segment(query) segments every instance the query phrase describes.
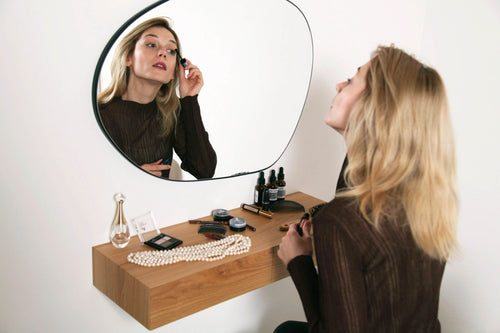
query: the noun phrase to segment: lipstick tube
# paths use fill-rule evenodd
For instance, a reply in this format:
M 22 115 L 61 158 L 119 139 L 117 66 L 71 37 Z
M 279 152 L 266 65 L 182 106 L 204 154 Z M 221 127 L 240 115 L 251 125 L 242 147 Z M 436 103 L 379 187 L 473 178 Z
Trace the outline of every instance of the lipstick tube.
M 274 215 L 270 212 L 263 210 L 260 208 L 252 205 L 246 204 L 242 203 L 244 204 L 241 204 L 241 208 L 245 210 L 268 218 L 272 218 L 273 216 Z

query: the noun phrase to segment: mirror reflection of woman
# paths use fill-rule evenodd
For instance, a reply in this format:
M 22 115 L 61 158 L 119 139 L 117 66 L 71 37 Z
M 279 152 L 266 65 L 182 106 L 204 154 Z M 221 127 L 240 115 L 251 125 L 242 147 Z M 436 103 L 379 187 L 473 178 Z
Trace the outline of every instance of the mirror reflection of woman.
M 180 167 L 197 178 L 211 178 L 214 174 L 217 161 L 215 153 L 203 124 L 197 97 L 203 85 L 203 77 L 200 69 L 186 59 L 186 68 L 180 64 L 180 43 L 177 35 L 165 18 L 153 18 L 138 25 L 123 38 L 117 47 L 111 66 L 111 84 L 98 95 L 99 113 L 104 127 L 113 141 L 124 154 L 146 171 L 157 176 L 168 178 L 174 148 L 182 162 Z M 177 86 L 180 97 L 177 96 Z
M 279 246 L 278 255 L 286 266 L 298 290 L 308 322 L 287 321 L 278 327 L 274 333 L 289 332 L 441 332 L 438 318 L 439 292 L 446 262 L 456 245 L 456 225 L 458 206 L 455 184 L 456 169 L 454 140 L 444 83 L 439 74 L 396 47 L 379 47 L 369 62 L 359 68 L 354 77 L 337 85 L 337 94 L 324 121 L 344 136 L 347 148 L 347 159 L 338 183 L 338 191 L 335 199 L 324 206 L 303 226 L 303 238 L 297 231 L 297 224 L 292 225 Z M 317 271 L 313 260 L 313 243 L 317 266 Z

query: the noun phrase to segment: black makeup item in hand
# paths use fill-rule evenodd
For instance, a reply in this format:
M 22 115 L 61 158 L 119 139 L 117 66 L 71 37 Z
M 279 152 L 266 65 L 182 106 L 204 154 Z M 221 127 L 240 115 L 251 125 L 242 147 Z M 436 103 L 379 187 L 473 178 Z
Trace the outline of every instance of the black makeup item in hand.
M 310 216 L 310 214 L 309 213 L 305 213 L 301 218 L 299 223 L 297 227 L 297 231 L 300 236 L 303 236 L 302 223 L 304 220 L 308 220 Z
M 163 159 L 162 162 L 159 163 L 162 165 L 170 165 L 172 160 L 172 157 L 168 157 L 170 158 Z
M 187 68 L 187 62 L 185 58 L 182 58 L 182 57 L 179 50 L 177 49 L 175 50 L 180 60 L 179 60 L 181 65 L 185 68 L 186 66 Z
M 163 250 L 168 250 L 173 248 L 183 243 L 182 242 L 182 241 L 171 236 L 161 233 L 160 234 L 149 240 L 143 243 L 145 244 L 156 249 Z

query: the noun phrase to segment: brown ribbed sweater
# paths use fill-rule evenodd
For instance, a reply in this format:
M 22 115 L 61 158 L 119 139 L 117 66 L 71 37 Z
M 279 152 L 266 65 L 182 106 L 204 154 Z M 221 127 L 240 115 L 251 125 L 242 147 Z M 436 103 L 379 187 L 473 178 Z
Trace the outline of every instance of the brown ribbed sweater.
M 172 158 L 173 148 L 182 161 L 181 168 L 192 174 L 195 178 L 211 178 L 214 174 L 217 161 L 216 154 L 209 141 L 208 134 L 205 130 L 202 120 L 197 96 L 188 96 L 180 100 L 180 108 L 175 126 L 176 130 L 171 132 L 165 136 L 161 136 L 161 115 L 154 101 L 148 104 L 142 104 L 131 101 L 125 101 L 118 97 L 106 104 L 99 106 L 99 114 L 103 125 L 110 138 L 120 151 L 133 162 L 139 165 L 156 162 L 160 159 Z M 169 170 L 162 171 L 162 177 L 168 178 Z
M 431 259 L 418 249 L 412 238 L 404 217 L 383 221 L 380 233 L 364 220 L 353 199 L 334 199 L 322 208 L 313 219 L 315 253 L 317 261 L 317 272 L 311 256 L 300 256 L 292 259 L 287 267 L 300 295 L 307 319 L 310 332 L 440 332 L 440 325 L 437 317 L 440 286 L 445 264 Z

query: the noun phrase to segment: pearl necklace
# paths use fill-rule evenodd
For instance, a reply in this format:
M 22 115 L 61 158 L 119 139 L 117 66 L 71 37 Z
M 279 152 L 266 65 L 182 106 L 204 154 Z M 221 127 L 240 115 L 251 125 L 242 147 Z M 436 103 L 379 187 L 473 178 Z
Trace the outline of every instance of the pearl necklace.
M 220 260 L 229 255 L 236 255 L 248 252 L 251 246 L 251 241 L 249 237 L 235 234 L 220 240 L 207 243 L 184 247 L 180 247 L 169 250 L 153 251 L 145 251 L 130 253 L 127 258 L 129 262 L 134 263 L 138 265 L 150 267 L 176 263 L 182 261 L 213 261 Z

